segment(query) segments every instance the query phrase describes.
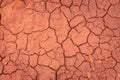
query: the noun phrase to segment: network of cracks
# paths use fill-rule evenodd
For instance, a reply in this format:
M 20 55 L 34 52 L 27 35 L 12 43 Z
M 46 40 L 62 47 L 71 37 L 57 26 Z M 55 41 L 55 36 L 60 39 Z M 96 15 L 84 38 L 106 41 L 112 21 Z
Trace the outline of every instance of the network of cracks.
M 0 0 L 0 40 L 0 80 L 120 80 L 120 0 Z

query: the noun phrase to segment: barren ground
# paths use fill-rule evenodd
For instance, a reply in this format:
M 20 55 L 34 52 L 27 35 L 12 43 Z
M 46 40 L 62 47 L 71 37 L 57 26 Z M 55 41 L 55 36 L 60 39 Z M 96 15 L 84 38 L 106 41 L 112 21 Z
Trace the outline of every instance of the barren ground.
M 0 80 L 120 80 L 120 0 L 0 0 Z

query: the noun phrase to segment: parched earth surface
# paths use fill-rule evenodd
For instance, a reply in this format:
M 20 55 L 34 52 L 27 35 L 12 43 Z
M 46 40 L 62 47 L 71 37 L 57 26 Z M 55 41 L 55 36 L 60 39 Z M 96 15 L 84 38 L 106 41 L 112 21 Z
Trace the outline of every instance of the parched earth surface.
M 120 80 L 120 0 L 0 0 L 0 80 Z

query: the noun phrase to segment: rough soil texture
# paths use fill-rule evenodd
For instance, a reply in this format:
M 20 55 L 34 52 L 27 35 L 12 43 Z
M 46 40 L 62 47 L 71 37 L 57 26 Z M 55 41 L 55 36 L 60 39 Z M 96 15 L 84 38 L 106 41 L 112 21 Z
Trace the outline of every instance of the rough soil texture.
M 120 0 L 0 0 L 0 80 L 120 80 Z

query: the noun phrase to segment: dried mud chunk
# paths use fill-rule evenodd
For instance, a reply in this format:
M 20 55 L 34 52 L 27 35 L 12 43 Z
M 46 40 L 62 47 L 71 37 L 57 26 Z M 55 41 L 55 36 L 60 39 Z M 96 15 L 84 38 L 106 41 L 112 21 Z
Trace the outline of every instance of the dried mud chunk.
M 17 35 L 16 43 L 17 45 L 17 49 L 25 49 L 27 44 L 27 35 L 23 33 L 21 33 Z
M 22 69 L 26 68 L 29 63 L 29 59 L 28 55 L 22 53 L 20 54 L 19 54 L 16 61 L 14 62 L 18 65 L 17 68 Z
M 33 67 L 37 65 L 38 55 L 36 54 L 34 54 L 30 56 L 29 61 L 31 66 Z
M 36 71 L 33 67 L 28 66 L 28 67 L 24 69 L 25 73 L 30 77 L 33 79 L 36 79 L 37 72 Z
M 102 50 L 102 53 L 101 53 L 105 59 L 109 58 L 111 55 L 111 51 L 107 50 Z
M 116 4 L 119 3 L 119 0 L 110 0 L 108 1 L 112 4 Z
M 112 5 L 108 13 L 113 17 L 120 18 L 120 11 L 119 7 L 120 9 L 120 4 L 117 4 L 113 6 Z M 114 0 L 114 1 L 115 1 L 116 0 Z
M 55 78 L 55 72 L 48 67 L 38 66 L 37 65 L 36 69 L 38 73 L 38 75 L 37 79 L 40 80 L 51 80 L 49 79 L 54 80 Z
M 27 10 L 22 13 L 22 19 L 23 17 L 22 22 L 24 24 L 23 27 L 24 25 L 23 29 L 24 27 L 24 32 L 27 33 L 31 33 L 34 26 L 34 23 L 35 15 L 34 11 L 30 10 Z
M 86 73 L 91 71 L 92 70 L 88 62 L 83 62 L 79 67 L 80 71 L 82 72 L 82 76 L 85 77 L 87 77 Z
M 113 58 L 109 58 L 105 59 L 105 61 L 103 63 L 103 64 L 105 67 L 106 68 L 113 68 L 115 66 L 116 62 Z
M 92 32 L 97 35 L 101 35 L 101 34 L 104 29 L 105 28 L 103 19 L 101 18 L 90 18 L 92 19 L 88 19 L 89 23 L 87 23 L 87 26 L 91 31 Z
M 1 74 L 3 69 L 3 65 L 0 61 L 0 67 L 1 65 L 0 70 L 0 74 Z
M 104 57 L 102 53 L 102 49 L 100 48 L 96 48 L 94 52 L 93 57 L 96 59 L 100 59 L 100 60 L 104 59 Z
M 116 74 L 115 70 L 111 69 L 107 69 L 106 72 L 107 80 L 114 80 L 116 75 Z
M 52 14 L 51 12 L 50 23 L 50 27 L 51 27 L 57 30 L 64 28 L 69 28 L 69 25 L 66 18 L 63 14 L 64 13 L 61 13 L 59 9 L 56 9 Z M 63 22 L 62 24 L 60 23 Z
M 16 80 L 16 76 L 17 78 L 17 80 L 24 80 L 28 79 L 29 80 L 33 80 L 30 78 L 26 76 L 28 76 L 25 72 L 21 70 L 17 70 L 16 72 L 11 74 L 11 76 L 12 80 Z
M 101 49 L 103 50 L 107 50 L 112 51 L 113 50 L 111 45 L 108 43 L 102 43 L 104 44 L 100 44 Z
M 79 47 L 81 51 L 81 53 L 83 53 L 88 54 L 86 55 L 92 54 L 93 50 L 93 46 L 92 48 L 88 43 L 86 44 L 80 45 Z
M 118 64 L 113 68 L 115 69 L 117 74 L 116 79 L 117 80 L 119 80 L 120 78 L 120 63 L 116 63 Z
M 84 60 L 84 58 L 81 53 L 77 53 L 76 58 L 75 64 L 73 64 L 77 67 L 82 64 L 82 63 Z
M 105 66 L 104 68 L 103 63 L 101 60 L 98 60 L 94 61 L 95 66 L 94 64 L 95 72 L 97 72 L 99 74 L 101 72 L 105 70 Z
M 101 43 L 108 42 L 110 41 L 113 35 L 113 33 L 111 29 L 108 28 L 104 30 L 100 35 L 100 41 Z
M 16 43 L 12 42 L 7 43 L 5 44 L 6 50 L 5 52 L 8 54 L 16 52 Z
M 96 0 L 96 1 L 98 8 L 107 10 L 110 4 L 108 0 L 103 0 L 105 1 L 101 0 Z
M 77 15 L 79 16 L 75 16 L 75 17 L 71 19 L 70 24 L 71 27 L 75 27 L 77 25 L 85 22 L 85 20 L 83 16 L 81 15 Z
M 99 46 L 99 41 L 100 41 L 98 36 L 97 36 L 92 33 L 91 33 L 88 38 L 88 42 L 91 46 L 95 47 Z
M 2 28 L 0 28 L 0 40 L 3 39 L 5 37 L 3 36 L 3 31 Z M 1 26 L 0 26 L 1 27 Z
M 72 58 L 66 58 L 66 66 L 69 66 L 67 67 L 72 66 L 73 66 L 75 62 L 76 58 L 74 57 L 70 57 Z
M 0 46 L 1 44 L 0 50 L 0 54 L 2 57 L 6 56 L 5 51 L 6 53 L 5 42 L 6 41 L 0 40 Z
M 3 65 L 7 65 L 8 64 L 10 60 L 8 55 L 7 55 L 1 60 L 3 61 L 1 61 Z
M 119 58 L 120 54 L 120 47 L 118 47 L 112 52 L 112 56 L 118 61 L 116 62 L 120 62 L 120 56 Z
M 114 18 L 107 15 L 105 18 L 105 25 L 112 29 L 117 28 L 119 27 L 120 23 L 120 19 L 118 18 Z
M 35 3 L 35 10 L 40 12 L 42 12 L 40 13 L 45 12 L 46 8 L 45 10 L 45 2 L 38 2 L 40 3 Z
M 73 3 L 74 5 L 78 5 L 82 4 L 82 0 L 74 0 Z
M 10 73 L 14 72 L 17 68 L 14 63 L 10 62 L 6 65 L 5 65 L 4 69 L 4 73 Z
M 68 35 L 69 29 L 70 28 L 65 28 L 67 29 L 64 28 L 62 29 L 60 29 L 56 30 L 56 36 L 57 34 L 56 38 L 57 36 L 57 41 L 61 43 L 66 39 L 69 34 Z
M 9 41 L 7 42 L 11 41 L 15 42 L 16 38 L 16 35 L 12 34 L 10 31 L 4 30 L 4 37 L 5 41 Z
M 59 43 L 60 41 L 60 43 L 64 40 L 65 40 L 68 35 L 69 30 L 69 28 L 70 30 L 69 25 L 66 18 L 65 17 L 60 11 L 61 10 L 57 9 L 52 13 L 51 12 L 50 23 L 50 27 L 54 29 L 55 29 L 56 36 L 58 40 Z M 62 24 L 60 23 L 63 22 Z
M 120 74 L 120 63 L 117 63 L 115 67 L 114 68 L 118 74 L 119 72 Z
M 4 28 L 3 30 L 2 26 L 0 26 L 0 40 L 4 38 Z
M 63 48 L 65 51 L 65 56 L 71 56 L 75 55 L 78 51 L 78 48 L 74 45 L 70 39 L 67 39 L 63 44 Z
M 56 38 L 54 31 L 55 30 L 49 29 L 47 29 L 47 30 L 39 34 L 40 35 L 41 35 L 39 39 L 39 43 L 41 47 L 45 49 L 47 51 L 49 51 L 55 48 L 56 48 L 61 46 L 57 43 Z
M 59 47 L 58 49 L 57 47 L 57 49 L 53 51 L 55 55 L 55 60 L 57 60 L 59 64 L 59 65 L 63 65 L 64 63 L 64 56 L 63 49 Z
M 89 33 L 89 31 L 86 27 L 82 27 L 82 29 L 81 27 L 78 33 L 74 28 L 70 33 L 70 36 L 74 43 L 75 44 L 79 45 L 87 42 L 87 38 Z
M 1 5 L 0 3 L 1 7 L 3 7 L 7 5 L 12 2 L 14 1 L 12 0 L 0 0 Z
M 41 56 L 39 56 L 38 60 L 38 64 L 43 65 L 49 66 L 51 63 L 51 58 L 49 56 L 45 55 Z
M 0 80 L 12 80 L 11 76 L 9 75 L 1 75 Z
M 88 10 L 90 15 L 91 13 L 91 18 L 93 16 L 97 16 L 97 15 L 96 11 L 97 7 L 95 3 L 96 3 L 96 0 L 90 0 L 92 1 L 88 1 L 89 9 Z
M 33 26 L 32 31 L 38 31 L 38 30 L 42 31 L 48 28 L 49 26 L 48 20 L 49 16 L 49 13 L 46 12 L 44 13 L 39 14 L 41 13 L 35 13 L 33 19 L 35 20 L 31 22 L 33 22 Z M 28 17 L 29 17 L 29 16 L 28 15 Z M 28 21 L 28 23 L 29 23 L 29 22 Z
M 55 9 L 60 6 L 60 3 L 53 3 L 49 0 L 48 0 L 46 4 L 47 9 L 50 13 L 51 12 Z
M 80 11 L 79 6 L 76 6 L 76 5 L 71 5 L 71 7 L 69 8 L 70 9 L 71 13 L 73 15 L 73 17 L 76 17 L 74 15 L 81 15 L 82 16 L 82 11 Z M 81 20 L 79 24 L 81 24 L 81 23 L 85 24 L 85 19 L 83 21 Z M 83 15 L 84 18 L 84 15 Z M 80 1 L 80 0 L 79 0 Z M 80 4 L 79 5 L 80 5 Z M 83 19 L 83 18 L 82 19 Z M 69 19 L 68 19 L 69 20 Z
M 11 57 L 9 59 L 14 62 L 18 59 L 19 53 L 20 52 L 14 52 L 16 53 L 12 53 L 8 56 Z
M 62 5 L 69 6 L 72 4 L 72 0 L 61 0 Z
M 29 51 L 29 54 L 39 53 L 40 49 L 40 47 L 37 41 L 33 40 L 35 41 L 30 41 L 29 39 L 29 42 L 27 46 L 27 50 Z
M 23 29 L 22 17 L 22 13 L 23 9 L 18 9 L 20 10 L 16 9 L 18 10 L 12 10 L 12 7 L 11 9 L 10 5 L 7 6 L 3 8 L 5 9 L 2 9 L 1 13 L 2 15 L 1 24 L 5 25 L 5 28 L 9 29 L 12 33 L 16 34 L 22 31 Z
M 62 5 L 61 10 L 64 14 L 68 20 L 69 22 L 74 16 L 74 14 L 72 14 L 70 9 L 64 6 L 63 7 Z

